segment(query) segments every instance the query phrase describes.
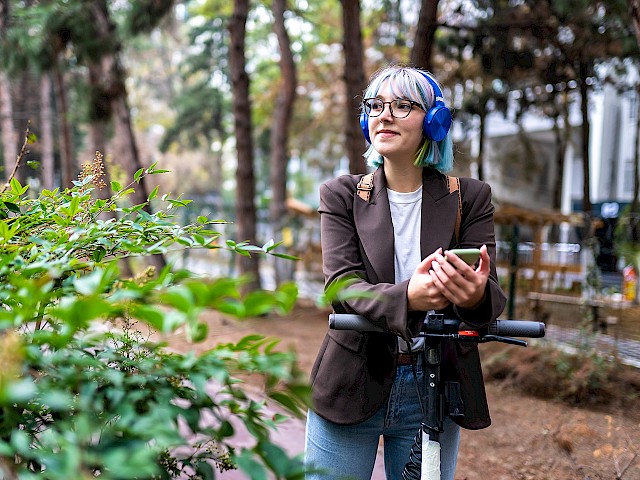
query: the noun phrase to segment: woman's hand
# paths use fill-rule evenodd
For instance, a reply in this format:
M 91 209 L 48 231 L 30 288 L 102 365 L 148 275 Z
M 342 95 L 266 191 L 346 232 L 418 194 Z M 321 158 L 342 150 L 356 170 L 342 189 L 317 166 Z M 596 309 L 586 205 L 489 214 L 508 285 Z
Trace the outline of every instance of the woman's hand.
M 489 277 L 490 269 L 490 258 L 485 244 L 480 248 L 480 259 L 478 267 L 474 269 L 454 254 L 447 254 L 447 259 L 438 251 L 434 252 L 431 264 L 431 273 L 432 283 L 447 300 L 457 306 L 470 309 L 477 308 L 484 298 L 486 285 Z
M 418 265 L 409 282 L 407 293 L 409 310 L 419 311 L 438 310 L 445 308 L 451 303 L 441 291 L 434 283 L 432 272 L 432 266 L 437 256 L 442 258 L 442 249 L 438 249 L 437 251 L 428 256 Z

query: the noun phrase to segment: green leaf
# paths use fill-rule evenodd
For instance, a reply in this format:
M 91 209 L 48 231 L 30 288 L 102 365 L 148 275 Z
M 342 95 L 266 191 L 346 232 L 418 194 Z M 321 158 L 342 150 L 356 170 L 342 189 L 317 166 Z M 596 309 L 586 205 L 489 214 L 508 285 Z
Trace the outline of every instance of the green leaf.
M 152 306 L 142 305 L 138 305 L 131 309 L 131 314 L 133 318 L 136 318 L 145 322 L 161 332 L 164 332 L 164 314 L 158 309 Z
M 191 312 L 195 307 L 195 300 L 191 291 L 186 286 L 176 286 L 160 295 L 160 300 L 165 303 L 185 313 Z
M 134 181 L 138 184 L 141 178 L 144 173 L 144 169 L 142 168 L 141 168 L 137 170 L 134 175 Z
M 106 250 L 104 247 L 98 246 L 94 251 L 92 255 L 92 259 L 96 262 L 101 262 L 104 258 L 106 254 Z
M 148 197 L 148 201 L 151 201 L 152 199 L 156 198 L 157 194 L 158 194 L 159 186 L 156 186 L 149 195 Z
M 258 462 L 254 459 L 252 454 L 247 450 L 243 449 L 240 455 L 234 459 L 238 466 L 247 476 L 247 478 L 254 480 L 267 480 L 266 471 L 263 465 Z
M 120 183 L 116 181 L 111 181 L 111 187 L 112 191 L 116 193 L 121 191 L 122 189 L 122 187 Z
M 292 396 L 285 393 L 276 391 L 269 393 L 269 397 L 284 407 L 289 411 L 299 417 L 303 416 L 304 412 L 301 410 L 300 405 L 296 402 Z
M 14 213 L 19 214 L 21 213 L 21 211 L 18 205 L 14 203 L 10 202 L 4 202 L 4 204 L 7 208 L 10 211 Z
M 74 279 L 73 284 L 77 292 L 83 295 L 92 295 L 97 293 L 101 293 L 101 289 L 104 270 L 95 270 L 88 274 Z
M 292 462 L 287 455 L 284 450 L 272 443 L 262 441 L 256 448 L 260 450 L 260 454 L 264 461 L 276 474 L 278 478 L 285 477 L 290 468 Z
M 215 480 L 216 476 L 214 471 L 211 465 L 205 461 L 201 461 L 196 464 L 196 472 L 199 478 L 203 480 Z
M 12 193 L 13 193 L 19 196 L 23 195 L 27 190 L 30 187 L 27 185 L 23 187 L 18 180 L 14 177 L 10 179 L 10 185 Z
M 0 456 L 8 457 L 14 455 L 14 450 L 10 445 L 10 444 L 0 440 Z
M 234 427 L 233 426 L 229 421 L 225 420 L 224 420 L 218 429 L 218 433 L 222 438 L 226 437 L 230 437 L 234 435 L 235 431 Z
M 300 258 L 292 255 L 280 253 L 272 252 L 270 252 L 271 255 L 275 257 L 286 259 L 286 260 L 297 261 L 301 260 Z
M 194 324 L 190 323 L 187 324 L 187 336 L 190 341 L 196 343 L 202 342 L 206 339 L 208 332 L 208 328 L 207 324 L 198 322 Z
M 20 453 L 25 453 L 29 450 L 31 442 L 29 436 L 24 431 L 20 430 L 14 430 L 11 434 L 11 444 L 16 451 Z
M 24 378 L 4 386 L 4 389 L 0 389 L 0 403 L 4 403 L 6 401 L 10 403 L 15 402 L 22 402 L 30 400 L 37 393 L 37 388 L 31 379 Z
M 262 335 L 256 334 L 251 334 L 253 335 L 248 335 L 244 337 L 236 343 L 235 348 L 238 350 L 244 350 L 249 348 L 257 342 L 261 342 L 266 338 Z

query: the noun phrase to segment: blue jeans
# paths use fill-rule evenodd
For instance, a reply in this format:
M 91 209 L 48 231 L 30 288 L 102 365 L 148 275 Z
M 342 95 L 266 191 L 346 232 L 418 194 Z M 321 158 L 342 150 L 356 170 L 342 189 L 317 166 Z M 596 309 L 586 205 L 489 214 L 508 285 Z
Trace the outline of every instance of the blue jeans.
M 384 443 L 384 463 L 387 480 L 401 480 L 401 475 L 405 465 L 408 461 L 415 437 L 420 427 L 422 416 L 411 366 L 399 366 L 389 399 L 374 416 L 363 422 L 353 425 L 339 425 L 326 420 L 309 410 L 307 418 L 305 449 L 305 461 L 309 467 L 313 467 L 325 473 L 308 473 L 305 480 L 330 480 L 345 479 L 370 480 L 375 463 L 379 439 L 382 434 Z M 460 435 L 460 427 L 446 416 L 444 431 L 440 436 L 441 450 L 441 480 L 454 480 Z M 419 361 L 416 368 L 423 398 L 424 394 L 422 368 Z

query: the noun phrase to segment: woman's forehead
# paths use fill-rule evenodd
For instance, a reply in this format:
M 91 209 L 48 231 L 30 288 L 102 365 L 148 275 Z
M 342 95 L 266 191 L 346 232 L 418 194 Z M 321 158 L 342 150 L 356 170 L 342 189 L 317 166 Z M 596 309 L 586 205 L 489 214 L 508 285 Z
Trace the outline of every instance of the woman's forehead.
M 416 94 L 414 85 L 409 85 L 406 78 L 404 82 L 397 78 L 384 78 L 377 86 L 377 91 L 373 92 L 378 96 L 389 96 L 392 98 L 405 98 L 416 101 L 420 101 L 420 98 Z

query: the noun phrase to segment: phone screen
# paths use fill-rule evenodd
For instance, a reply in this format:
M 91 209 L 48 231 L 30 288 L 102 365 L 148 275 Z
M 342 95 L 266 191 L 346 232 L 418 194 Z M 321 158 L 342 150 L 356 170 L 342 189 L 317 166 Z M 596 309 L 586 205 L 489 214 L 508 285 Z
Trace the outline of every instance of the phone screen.
M 480 255 L 480 250 L 475 248 L 468 249 L 453 249 L 448 251 L 455 254 L 462 260 L 469 265 L 475 264 L 478 259 Z

